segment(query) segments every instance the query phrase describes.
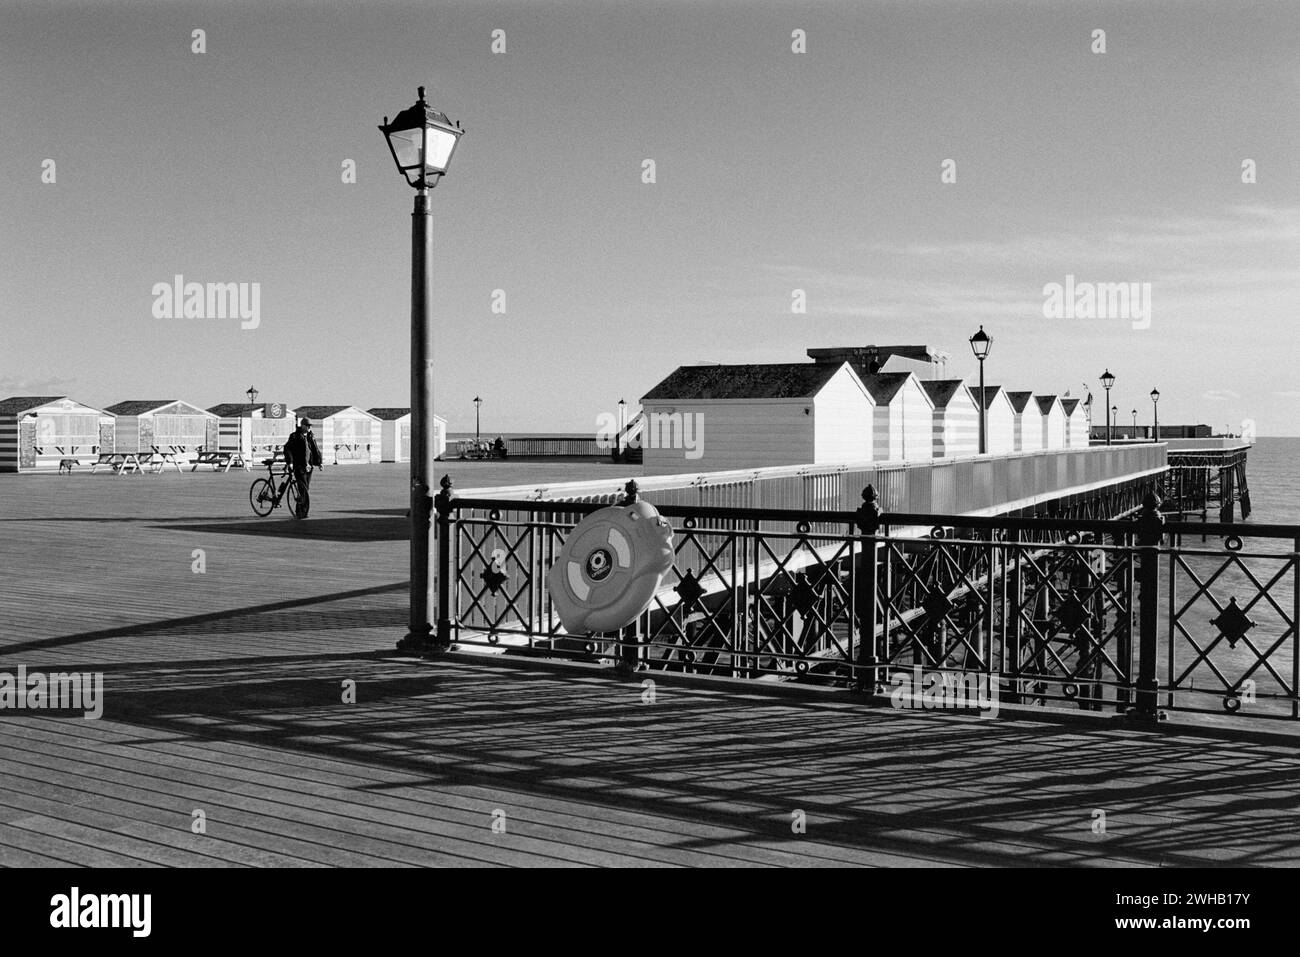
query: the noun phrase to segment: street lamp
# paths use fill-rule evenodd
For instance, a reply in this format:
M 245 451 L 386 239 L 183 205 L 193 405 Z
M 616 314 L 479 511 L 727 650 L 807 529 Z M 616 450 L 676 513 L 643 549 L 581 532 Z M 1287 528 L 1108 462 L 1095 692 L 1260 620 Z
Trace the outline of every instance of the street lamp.
M 985 397 L 984 362 L 988 355 L 993 341 L 984 331 L 981 324 L 978 332 L 970 337 L 969 341 L 973 352 L 979 363 L 979 453 L 984 455 L 987 451 L 987 408 Z
M 483 400 L 477 396 L 472 400 L 476 407 L 476 443 L 480 438 L 480 410 Z
M 406 182 L 416 190 L 412 215 L 411 332 L 411 393 L 410 606 L 409 633 L 398 645 L 404 650 L 424 651 L 433 632 L 429 620 L 429 548 L 431 507 L 430 484 L 436 451 L 430 434 L 434 426 L 431 370 L 429 314 L 432 226 L 427 193 L 444 176 L 463 130 L 425 102 L 424 87 L 418 87 L 418 102 L 380 125 L 396 165 Z M 440 627 L 436 643 L 443 648 L 450 644 L 449 628 Z M 447 582 L 440 582 L 440 595 L 447 596 Z M 446 614 L 438 616 L 445 622 L 449 620 Z
M 248 397 L 250 405 L 256 404 L 256 400 L 259 393 L 255 387 L 250 387 L 246 392 L 246 396 Z
M 620 398 L 618 402 L 618 415 L 616 441 L 615 458 L 616 461 L 621 461 L 622 453 L 622 444 L 624 433 L 626 429 L 626 404 L 625 399 Z
M 1133 438 L 1136 439 L 1137 437 L 1136 428 L 1137 430 L 1137 421 L 1138 411 L 1135 407 L 1131 412 L 1133 421 Z
M 1153 405 L 1153 437 L 1156 442 L 1160 441 L 1158 419 L 1158 403 L 1160 396 L 1158 389 L 1153 389 L 1150 394 Z
M 1106 369 L 1100 378 L 1102 384 L 1106 393 L 1106 407 L 1107 411 L 1106 432 L 1106 440 L 1105 444 L 1109 446 L 1111 443 L 1111 413 L 1113 410 L 1110 403 L 1110 391 L 1115 381 L 1115 376 Z

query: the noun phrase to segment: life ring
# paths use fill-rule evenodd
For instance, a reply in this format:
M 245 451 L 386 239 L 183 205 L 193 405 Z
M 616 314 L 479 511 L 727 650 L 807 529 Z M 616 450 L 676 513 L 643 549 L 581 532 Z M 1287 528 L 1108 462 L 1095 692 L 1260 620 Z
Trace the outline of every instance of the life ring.
M 673 562 L 672 529 L 649 502 L 637 501 L 630 504 L 603 508 L 589 515 L 572 530 L 547 578 L 547 589 L 562 625 L 571 634 L 614 632 L 635 620 L 648 606 Z

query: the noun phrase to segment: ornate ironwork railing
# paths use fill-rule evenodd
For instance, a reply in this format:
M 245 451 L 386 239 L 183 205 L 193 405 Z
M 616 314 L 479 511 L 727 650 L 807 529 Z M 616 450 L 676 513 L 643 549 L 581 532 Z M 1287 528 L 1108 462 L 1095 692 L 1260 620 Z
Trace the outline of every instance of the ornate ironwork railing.
M 572 527 L 605 503 L 456 498 L 447 481 L 435 500 L 438 541 L 438 642 L 514 654 L 611 660 L 623 668 L 684 671 L 765 680 L 812 682 L 883 691 L 900 672 L 915 670 L 996 681 L 1002 700 L 1156 714 L 1161 708 L 1275 718 L 1300 718 L 1300 661 L 1296 624 L 1300 617 L 1300 527 L 1166 522 L 1153 491 L 1135 518 L 1100 521 L 1076 511 L 1060 518 L 882 513 L 870 485 L 857 511 L 660 505 L 674 529 L 675 562 L 660 591 L 636 623 L 615 634 L 567 635 L 550 606 L 544 579 Z

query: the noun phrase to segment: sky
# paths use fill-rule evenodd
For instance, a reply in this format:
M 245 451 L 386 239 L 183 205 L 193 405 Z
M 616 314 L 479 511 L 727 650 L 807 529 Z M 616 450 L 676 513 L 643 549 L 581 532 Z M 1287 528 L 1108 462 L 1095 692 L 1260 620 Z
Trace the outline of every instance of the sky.
M 951 353 L 954 376 L 975 376 L 967 339 L 981 324 L 994 339 L 987 380 L 1016 389 L 1083 395 L 1109 367 L 1121 423 L 1150 420 L 1149 390 L 1159 387 L 1161 424 L 1199 422 L 1266 435 L 1300 435 L 1296 302 L 1300 279 L 1300 3 L 1101 2 L 668 2 L 282 3 L 2 0 L 0 18 L 0 394 L 66 394 L 97 407 L 128 399 L 181 398 L 206 407 L 258 388 L 261 400 L 368 407 L 409 404 L 410 189 L 396 172 L 377 124 L 415 102 L 416 87 L 467 129 L 445 179 L 434 190 L 434 407 L 454 431 L 472 429 L 479 394 L 485 431 L 588 431 L 624 397 L 632 404 L 679 364 L 801 361 L 807 347 L 921 342 Z M 189 282 L 258 283 L 261 321 L 156 316 L 154 287 L 180 274 Z M 1045 286 L 1074 283 L 1150 283 L 1150 319 L 1045 316 Z

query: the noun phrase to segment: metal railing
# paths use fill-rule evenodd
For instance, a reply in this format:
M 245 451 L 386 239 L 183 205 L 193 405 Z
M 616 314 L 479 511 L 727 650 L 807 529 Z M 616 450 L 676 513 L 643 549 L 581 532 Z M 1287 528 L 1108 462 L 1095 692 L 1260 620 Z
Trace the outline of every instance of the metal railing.
M 605 503 L 455 497 L 447 482 L 435 500 L 438 539 L 438 643 L 518 654 L 617 661 L 621 667 L 696 672 L 762 680 L 815 682 L 880 692 L 903 670 L 997 679 L 1002 700 L 1132 711 L 1150 718 L 1161 708 L 1275 718 L 1300 718 L 1296 621 L 1300 619 L 1300 527 L 1166 522 L 1151 491 L 1135 519 L 1110 520 L 881 512 L 875 488 L 867 487 L 857 510 L 664 504 L 659 509 L 674 527 L 675 563 L 647 611 L 618 634 L 570 635 L 561 627 L 543 583 L 571 528 Z M 1183 541 L 1204 536 L 1222 540 L 1206 545 Z

